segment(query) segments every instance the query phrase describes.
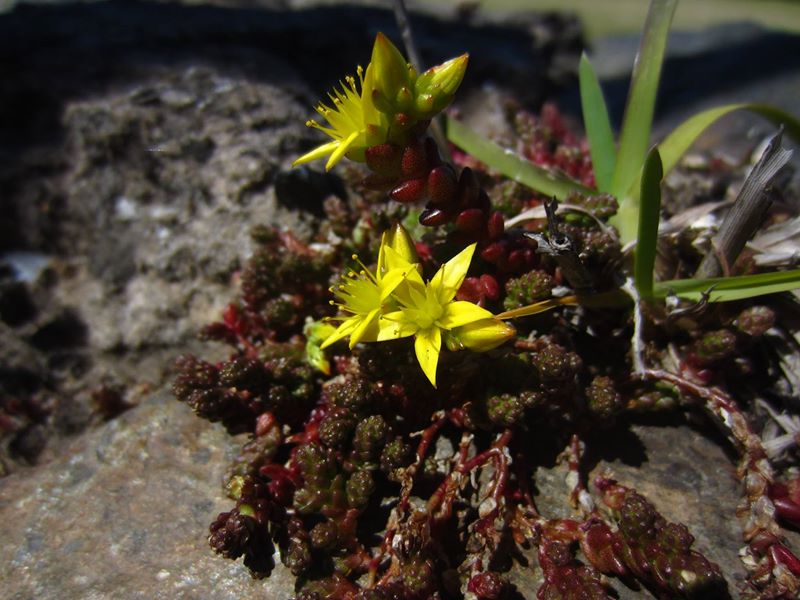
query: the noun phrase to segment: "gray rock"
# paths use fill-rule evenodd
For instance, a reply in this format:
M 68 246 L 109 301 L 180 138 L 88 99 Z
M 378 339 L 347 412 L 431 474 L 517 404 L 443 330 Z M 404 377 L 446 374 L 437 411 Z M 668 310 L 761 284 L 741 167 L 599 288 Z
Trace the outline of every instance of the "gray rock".
M 242 565 L 216 557 L 205 541 L 209 521 L 227 506 L 220 489 L 225 468 L 234 455 L 237 443 L 222 428 L 199 419 L 164 389 L 137 408 L 72 442 L 56 460 L 31 472 L 24 470 L 0 480 L 0 533 L 4 540 L 0 554 L 0 572 L 5 598 L 46 600 L 119 598 L 128 599 L 171 598 L 229 600 L 251 597 L 287 598 L 292 594 L 293 577 L 279 567 L 268 581 L 254 581 Z

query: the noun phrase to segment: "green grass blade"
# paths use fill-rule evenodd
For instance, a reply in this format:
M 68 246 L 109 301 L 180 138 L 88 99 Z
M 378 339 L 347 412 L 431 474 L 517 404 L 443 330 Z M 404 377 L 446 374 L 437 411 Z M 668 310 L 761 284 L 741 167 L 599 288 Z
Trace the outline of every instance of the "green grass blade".
M 741 103 L 722 106 L 706 110 L 691 117 L 677 127 L 658 145 L 662 160 L 665 174 L 669 172 L 674 168 L 681 158 L 702 133 L 706 129 L 721 118 L 737 110 L 748 110 L 765 118 L 776 125 L 783 125 L 787 134 L 800 143 L 800 120 L 785 111 L 766 105 L 758 104 Z M 640 186 L 637 181 L 628 193 L 634 197 L 638 195 Z
M 640 46 L 635 62 L 623 122 L 617 158 L 610 192 L 621 200 L 638 176 L 648 149 L 657 92 L 669 30 L 678 0 L 651 0 Z
M 564 175 L 541 168 L 510 150 L 501 147 L 472 130 L 463 124 L 451 118 L 446 119 L 447 138 L 463 150 L 492 169 L 512 179 L 543 194 L 563 200 L 571 193 L 591 194 L 595 192 Z
M 579 75 L 580 93 L 583 118 L 590 149 L 592 163 L 598 190 L 602 192 L 609 192 L 616 163 L 616 152 L 612 130 L 605 99 L 594 68 L 585 53 L 581 57 L 579 68 Z
M 699 301 L 705 293 L 713 286 L 708 299 L 713 302 L 721 302 L 739 300 L 769 294 L 788 291 L 800 288 L 800 268 L 795 270 L 774 272 L 743 276 L 702 279 L 689 279 L 673 280 L 655 283 L 653 293 L 654 297 L 664 297 L 673 294 L 688 300 Z
M 654 268 L 657 250 L 658 231 L 661 203 L 661 191 L 660 187 L 663 174 L 662 162 L 657 148 L 653 148 L 648 155 L 644 165 L 641 186 L 641 201 L 639 213 L 638 232 L 634 263 L 634 279 L 636 287 L 642 297 L 646 298 L 651 296 L 653 289 Z

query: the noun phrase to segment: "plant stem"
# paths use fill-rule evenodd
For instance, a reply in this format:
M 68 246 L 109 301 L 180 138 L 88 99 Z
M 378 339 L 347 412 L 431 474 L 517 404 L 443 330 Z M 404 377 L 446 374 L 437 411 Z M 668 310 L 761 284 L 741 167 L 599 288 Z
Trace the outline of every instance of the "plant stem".
M 393 0 L 393 6 L 396 22 L 402 38 L 407 55 L 412 65 L 418 73 L 422 73 L 422 62 L 414 38 L 407 9 L 404 0 Z M 437 116 L 431 121 L 430 130 L 431 135 L 435 140 L 439 149 L 440 153 L 446 162 L 452 162 L 452 158 L 447 141 L 441 116 Z

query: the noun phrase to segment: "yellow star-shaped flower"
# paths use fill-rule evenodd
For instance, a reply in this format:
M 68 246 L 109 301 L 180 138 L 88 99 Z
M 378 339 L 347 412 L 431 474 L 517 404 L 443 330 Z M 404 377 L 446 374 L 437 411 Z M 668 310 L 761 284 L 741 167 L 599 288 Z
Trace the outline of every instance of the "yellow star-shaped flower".
M 468 338 L 481 341 L 472 349 L 486 350 L 499 345 L 514 334 L 513 327 L 497 321 L 491 312 L 471 302 L 453 300 L 467 273 L 476 245 L 472 244 L 442 266 L 429 282 L 423 283 L 418 275 L 411 274 L 395 288 L 393 295 L 399 303 L 399 309 L 385 314 L 379 320 L 378 342 L 410 336 L 415 336 L 415 353 L 421 368 L 432 384 L 436 387 L 436 374 L 439 356 L 441 351 L 443 334 L 449 334 L 467 326 L 471 326 Z
M 369 147 L 385 141 L 389 125 L 387 117 L 376 109 L 373 101 L 374 81 L 374 70 L 370 64 L 365 71 L 359 66 L 357 70 L 359 80 L 357 85 L 355 77 L 347 76 L 340 89 L 336 89 L 329 94 L 333 107 L 320 102 L 316 108 L 317 112 L 328 122 L 328 128 L 314 120 L 309 120 L 306 124 L 321 131 L 334 139 L 319 146 L 295 160 L 293 166 L 309 162 L 329 155 L 325 169 L 329 170 L 345 156 L 363 163 L 365 150 Z
M 319 348 L 323 349 L 346 337 L 350 337 L 349 344 L 351 349 L 359 342 L 377 341 L 379 329 L 379 320 L 382 314 L 397 307 L 396 301 L 391 294 L 405 278 L 413 274 L 414 280 L 421 283 L 413 241 L 403 227 L 398 225 L 383 233 L 379 251 L 377 268 L 374 274 L 362 264 L 360 272 L 350 271 L 339 285 L 330 289 L 338 301 L 332 301 L 348 317 L 333 317 L 332 320 L 341 320 L 339 327 L 328 336 Z M 354 254 L 353 259 L 359 261 Z

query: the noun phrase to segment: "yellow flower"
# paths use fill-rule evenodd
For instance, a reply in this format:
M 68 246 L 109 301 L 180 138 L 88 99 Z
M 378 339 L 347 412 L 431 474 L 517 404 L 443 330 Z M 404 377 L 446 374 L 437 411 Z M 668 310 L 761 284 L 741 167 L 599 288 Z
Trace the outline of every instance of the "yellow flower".
M 471 338 L 480 340 L 475 349 L 490 349 L 486 338 L 499 339 L 497 345 L 510 337 L 509 328 L 505 326 L 498 330 L 497 323 L 492 313 L 470 302 L 453 300 L 465 277 L 476 245 L 472 244 L 442 266 L 429 282 L 423 283 L 417 274 L 411 273 L 395 290 L 393 294 L 400 306 L 398 310 L 386 313 L 379 321 L 378 342 L 410 336 L 415 336 L 415 353 L 421 368 L 432 384 L 436 387 L 436 373 L 443 335 L 468 325 L 474 324 L 469 333 Z
M 343 313 L 350 315 L 345 317 L 332 317 L 331 320 L 342 320 L 341 324 L 325 340 L 319 348 L 323 349 L 344 338 L 350 336 L 350 349 L 362 341 L 376 341 L 378 333 L 378 322 L 381 315 L 387 308 L 392 299 L 390 297 L 392 293 L 405 277 L 405 272 L 399 268 L 394 268 L 382 273 L 380 269 L 373 275 L 362 263 L 360 272 L 351 271 L 344 277 L 339 285 L 330 289 L 339 302 L 331 300 L 331 304 L 337 305 Z M 354 254 L 353 259 L 358 260 Z
M 369 64 L 365 72 L 360 66 L 357 71 L 359 80 L 357 85 L 355 77 L 349 76 L 341 84 L 341 89 L 335 89 L 329 96 L 333 105 L 332 108 L 321 102 L 315 109 L 328 122 L 329 128 L 312 119 L 305 124 L 321 131 L 334 139 L 317 147 L 294 161 L 293 166 L 309 162 L 329 155 L 325 170 L 329 170 L 346 155 L 352 160 L 363 162 L 365 150 L 370 147 L 385 142 L 388 131 L 388 118 L 376 109 L 373 101 L 374 81 L 373 68 Z
M 350 346 L 351 350 L 358 342 L 377 341 L 379 326 L 379 320 L 383 313 L 396 308 L 396 302 L 391 294 L 405 278 L 413 273 L 414 280 L 420 282 L 418 261 L 413 242 L 407 232 L 401 225 L 397 225 L 383 233 L 379 250 L 377 271 L 373 274 L 360 261 L 361 270 L 357 273 L 351 270 L 339 285 L 331 290 L 338 301 L 330 301 L 341 309 L 349 317 L 333 317 L 332 320 L 342 320 L 337 329 L 328 334 L 319 349 L 323 349 L 350 335 Z M 352 259 L 359 261 L 354 254 Z
M 328 94 L 333 106 L 319 103 L 315 110 L 327 121 L 327 126 L 311 119 L 306 124 L 327 134 L 332 140 L 317 147 L 294 161 L 294 166 L 328 156 L 325 170 L 329 170 L 345 156 L 359 162 L 365 162 L 365 152 L 368 148 L 388 142 L 402 143 L 411 128 L 421 121 L 429 120 L 444 109 L 451 101 L 464 76 L 468 60 L 466 54 L 431 68 L 419 75 L 385 35 L 377 33 L 370 62 L 365 71 L 360 66 L 357 71 L 358 79 L 348 75 L 340 88 Z

